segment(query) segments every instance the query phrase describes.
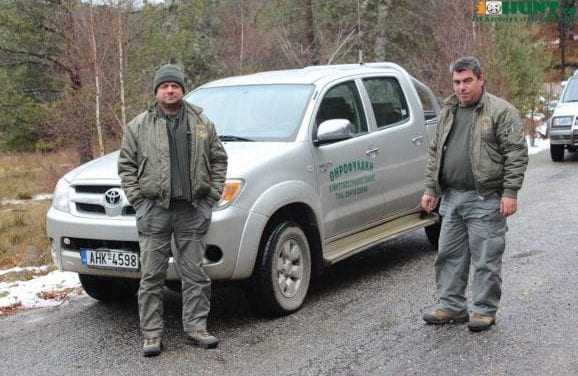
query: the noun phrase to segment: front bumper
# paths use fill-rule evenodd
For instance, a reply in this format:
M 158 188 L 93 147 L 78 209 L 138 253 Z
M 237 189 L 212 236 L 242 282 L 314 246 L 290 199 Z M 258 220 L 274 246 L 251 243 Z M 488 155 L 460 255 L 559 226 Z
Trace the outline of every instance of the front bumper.
M 548 135 L 550 139 L 550 144 L 555 145 L 559 145 L 578 146 L 578 120 L 573 120 L 573 126 L 563 127 L 554 127 L 550 126 Z
M 119 217 L 111 218 L 104 215 L 98 218 L 77 216 L 50 208 L 47 215 L 47 233 L 51 243 L 53 260 L 60 270 L 94 275 L 130 278 L 140 278 L 140 272 L 89 268 L 81 262 L 80 251 L 75 245 L 80 243 L 103 244 L 103 249 L 113 243 L 115 248 L 122 247 L 138 252 L 138 235 L 134 216 L 130 217 Z M 213 211 L 212 222 L 206 239 L 207 249 L 219 249 L 223 256 L 213 262 L 208 260 L 216 257 L 205 257 L 205 270 L 212 280 L 223 280 L 246 277 L 248 271 L 252 270 L 252 265 L 236 265 L 242 246 L 245 252 L 256 254 L 260 238 L 260 232 L 253 232 L 247 225 L 249 213 L 241 209 L 231 206 L 221 210 Z M 167 280 L 178 280 L 179 278 L 171 258 L 167 274 Z M 251 222 L 265 225 L 266 218 L 253 213 Z M 63 241 L 64 238 L 74 239 L 68 247 Z

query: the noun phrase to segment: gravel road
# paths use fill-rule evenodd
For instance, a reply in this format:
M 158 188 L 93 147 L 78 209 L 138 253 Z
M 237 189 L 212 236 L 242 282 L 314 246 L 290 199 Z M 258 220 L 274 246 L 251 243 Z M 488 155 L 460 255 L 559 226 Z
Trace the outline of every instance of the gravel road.
M 215 286 L 209 327 L 222 341 L 218 349 L 209 351 L 190 347 L 184 341 L 180 319 L 181 305 L 177 294 L 167 291 L 165 315 L 166 326 L 165 351 L 159 357 L 147 359 L 141 358 L 136 300 L 110 305 L 100 303 L 85 296 L 76 298 L 56 308 L 29 311 L 0 319 L 0 374 L 5 375 L 410 375 L 578 375 L 578 327 L 576 323 L 578 272 L 578 226 L 574 220 L 578 205 L 573 189 L 578 186 L 578 156 L 568 156 L 564 163 L 552 163 L 547 153 L 532 155 L 525 186 L 520 195 L 518 214 L 509 221 L 508 244 L 503 266 L 504 292 L 497 325 L 487 332 L 471 334 L 464 325 L 444 326 L 426 326 L 421 319 L 422 310 L 436 302 L 433 263 L 435 255 L 422 230 L 395 240 L 332 267 L 313 288 L 304 308 L 291 316 L 275 319 L 262 318 L 252 313 L 241 290 L 234 286 Z

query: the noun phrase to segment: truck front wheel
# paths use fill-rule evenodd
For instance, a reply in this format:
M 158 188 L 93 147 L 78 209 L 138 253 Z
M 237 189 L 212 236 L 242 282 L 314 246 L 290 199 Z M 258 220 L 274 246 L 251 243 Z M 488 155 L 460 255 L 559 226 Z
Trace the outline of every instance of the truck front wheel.
M 284 221 L 275 225 L 267 231 L 260 253 L 260 257 L 256 266 L 250 285 L 251 291 L 248 291 L 248 296 L 255 308 L 263 314 L 270 316 L 281 316 L 289 314 L 301 308 L 308 291 L 311 278 L 311 256 L 309 243 L 306 234 L 297 223 L 290 221 Z
M 120 300 L 132 297 L 137 293 L 139 286 L 139 280 L 135 279 L 117 278 L 103 277 L 83 274 L 79 274 L 79 279 L 83 288 L 90 297 L 105 302 L 119 301 Z
M 564 145 L 550 145 L 550 152 L 552 161 L 559 162 L 564 160 Z

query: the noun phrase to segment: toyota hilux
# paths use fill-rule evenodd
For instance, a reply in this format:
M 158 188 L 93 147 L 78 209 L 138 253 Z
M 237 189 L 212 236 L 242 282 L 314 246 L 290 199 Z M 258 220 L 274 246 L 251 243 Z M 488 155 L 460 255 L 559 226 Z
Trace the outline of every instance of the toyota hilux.
M 205 84 L 190 92 L 184 99 L 200 107 L 215 124 L 229 156 L 226 185 L 220 202 L 215 206 L 207 239 L 204 268 L 213 280 L 243 280 L 250 291 L 248 296 L 262 312 L 272 315 L 289 314 L 302 306 L 312 279 L 328 266 L 394 237 L 423 228 L 432 242 L 436 242 L 439 229 L 438 216 L 424 214 L 419 208 L 429 140 L 437 124 L 439 106 L 430 89 L 398 65 L 391 62 L 310 67 L 227 78 Z M 47 229 L 55 264 L 62 270 L 78 273 L 82 286 L 90 296 L 103 301 L 124 298 L 136 294 L 140 273 L 139 248 L 134 212 L 121 188 L 117 170 L 118 151 L 73 169 L 58 182 L 47 218 Z M 179 275 L 171 262 L 166 283 L 178 285 Z
M 571 78 L 567 82 L 561 94 L 555 109 L 553 115 L 549 121 L 549 127 L 548 134 L 550 138 L 550 147 L 551 159 L 556 162 L 564 161 L 565 150 L 575 153 L 578 148 L 578 69 Z

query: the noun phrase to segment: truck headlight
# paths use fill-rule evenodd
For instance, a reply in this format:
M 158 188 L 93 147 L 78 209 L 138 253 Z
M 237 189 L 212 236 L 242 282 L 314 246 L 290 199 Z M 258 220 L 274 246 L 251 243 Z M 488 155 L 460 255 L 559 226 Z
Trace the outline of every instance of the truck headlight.
M 559 117 L 554 117 L 552 121 L 552 127 L 568 127 L 572 125 L 572 117 L 570 116 L 563 116 Z
M 224 189 L 217 207 L 220 208 L 227 206 L 232 203 L 242 190 L 243 182 L 242 180 L 234 179 L 227 179 L 224 186 Z
M 69 183 L 64 179 L 60 179 L 56 185 L 53 196 L 52 203 L 52 207 L 57 210 L 65 212 L 69 212 L 70 210 L 69 201 L 70 203 L 70 197 L 71 187 Z

